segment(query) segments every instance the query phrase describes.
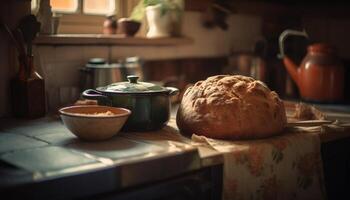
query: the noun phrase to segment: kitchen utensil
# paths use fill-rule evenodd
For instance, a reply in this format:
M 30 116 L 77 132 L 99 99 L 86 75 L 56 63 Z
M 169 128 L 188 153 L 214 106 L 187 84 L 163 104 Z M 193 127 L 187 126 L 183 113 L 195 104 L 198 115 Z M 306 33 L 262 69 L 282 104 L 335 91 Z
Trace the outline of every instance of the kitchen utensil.
M 89 61 L 84 68 L 80 69 L 81 75 L 82 75 L 81 80 L 81 86 L 83 90 L 90 88 L 94 88 L 108 85 L 112 83 L 122 81 L 125 73 L 125 70 L 122 64 L 116 63 L 118 64 L 108 64 L 104 59 L 100 58 L 94 58 L 89 60 Z
M 32 41 L 36 36 L 40 28 L 40 23 L 36 21 L 35 15 L 28 15 L 21 19 L 17 29 L 13 32 L 19 48 L 19 71 L 15 77 L 11 81 L 11 96 L 13 111 L 15 116 L 33 118 L 40 117 L 44 116 L 46 111 L 45 90 L 45 85 L 44 80 L 36 71 L 34 67 L 33 61 L 32 48 Z
M 12 106 L 14 115 L 18 117 L 22 117 L 35 118 L 44 116 L 46 111 L 45 92 L 45 85 L 44 80 L 35 70 L 33 63 L 33 56 L 27 56 L 26 59 L 27 59 L 26 63 L 28 63 L 28 75 L 23 79 L 19 74 L 11 80 L 11 94 Z
M 128 57 L 126 58 L 124 64 L 123 62 L 125 69 L 125 73 L 123 77 L 127 77 L 129 75 L 135 75 L 139 77 L 138 81 L 139 80 L 141 81 L 145 80 L 144 74 L 143 71 L 143 61 L 140 57 L 136 57 L 136 56 L 134 57 Z M 126 79 L 125 80 L 126 82 Z
M 334 122 L 333 121 L 327 120 L 305 120 L 301 121 L 295 120 L 297 121 L 292 121 L 287 123 L 287 127 L 301 126 L 306 127 L 314 126 L 318 126 L 326 124 L 330 124 Z
M 22 33 L 23 37 L 23 39 L 27 45 L 27 53 L 28 55 L 32 55 L 32 42 L 40 30 L 40 21 L 39 23 L 34 15 L 27 15 L 20 20 L 18 27 Z
M 23 41 L 23 36 L 19 29 L 14 30 L 16 31 L 11 31 L 6 23 L 1 22 L 0 27 L 4 29 L 9 36 L 12 42 L 16 48 L 18 52 L 19 56 L 18 57 L 20 66 L 19 64 L 18 80 L 19 79 L 23 80 L 25 79 L 27 75 L 26 70 L 28 68 L 27 66 L 28 64 L 26 62 L 26 53 L 24 39 Z
M 307 53 L 299 67 L 287 56 L 285 56 L 283 42 L 289 35 L 293 35 L 307 37 L 306 31 L 287 30 L 281 33 L 279 40 L 280 50 L 279 57 L 283 59 L 283 62 L 288 72 L 296 83 L 299 89 L 302 98 L 307 101 L 328 102 L 336 102 L 343 101 L 344 95 L 344 68 L 337 55 L 335 48 L 330 45 L 322 43 L 316 43 L 308 46 Z
M 245 76 L 249 76 L 261 81 L 266 82 L 267 80 L 267 72 L 266 63 L 264 59 L 260 56 L 256 55 L 255 53 L 249 52 L 239 52 L 241 53 L 236 53 L 232 55 L 228 58 L 229 60 L 229 66 L 228 66 L 223 69 L 223 73 L 244 75 Z
M 75 135 L 80 138 L 84 140 L 94 141 L 103 140 L 110 138 L 118 133 L 121 129 L 124 124 L 131 113 L 131 111 L 127 109 L 121 108 L 101 106 L 72 106 L 70 107 L 66 107 L 59 110 L 62 120 L 69 130 Z M 101 113 L 105 113 L 110 111 L 111 115 L 101 115 Z
M 89 89 L 84 91 L 82 95 L 84 98 L 89 99 L 98 100 L 98 105 L 108 105 L 116 107 L 123 107 L 132 111 L 131 115 L 123 128 L 124 131 L 148 131 L 160 129 L 167 123 L 170 117 L 170 96 L 176 95 L 179 91 L 177 88 L 169 87 L 163 87 L 152 83 L 144 82 L 138 82 L 138 76 L 127 76 L 128 82 L 119 82 L 103 87 L 99 87 L 95 90 Z
M 259 39 L 261 40 L 257 40 L 254 46 L 254 52 L 250 68 L 250 76 L 256 79 L 265 82 L 266 84 L 268 80 L 267 75 L 268 75 L 266 63 L 265 59 L 267 52 L 267 43 L 266 39 Z
M 19 57 L 18 55 L 19 63 L 19 69 L 18 73 L 17 78 L 21 80 L 27 80 L 30 75 L 30 63 L 28 63 L 28 56 L 26 55 L 29 55 L 26 49 L 26 43 L 22 32 L 19 28 L 14 31 L 14 35 L 16 39 L 19 46 Z

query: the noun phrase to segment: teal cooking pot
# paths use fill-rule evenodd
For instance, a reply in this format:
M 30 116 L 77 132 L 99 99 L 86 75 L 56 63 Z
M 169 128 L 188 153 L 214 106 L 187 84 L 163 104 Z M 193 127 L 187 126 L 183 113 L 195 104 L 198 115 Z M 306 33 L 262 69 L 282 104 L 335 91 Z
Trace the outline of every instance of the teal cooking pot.
M 139 77 L 137 76 L 127 76 L 128 82 L 117 82 L 104 87 L 98 87 L 96 90 L 90 89 L 84 91 L 82 96 L 87 99 L 97 100 L 99 105 L 103 105 L 126 108 L 132 112 L 123 128 L 123 131 L 149 131 L 161 129 L 168 121 L 170 117 L 170 96 L 176 95 L 180 91 L 176 88 L 170 87 L 164 87 L 151 83 L 137 81 Z

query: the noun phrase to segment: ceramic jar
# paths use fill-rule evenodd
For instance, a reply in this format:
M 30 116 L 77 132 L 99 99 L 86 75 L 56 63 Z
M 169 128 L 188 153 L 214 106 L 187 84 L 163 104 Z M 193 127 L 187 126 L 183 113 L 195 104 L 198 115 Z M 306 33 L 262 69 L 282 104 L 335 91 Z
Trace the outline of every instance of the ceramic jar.
M 160 5 L 156 5 L 152 6 L 147 6 L 146 9 L 146 14 L 147 20 L 149 27 L 149 31 L 148 31 L 146 36 L 149 38 L 169 37 L 171 36 L 171 31 L 170 33 L 171 27 L 171 15 L 167 14 L 162 14 L 161 7 Z

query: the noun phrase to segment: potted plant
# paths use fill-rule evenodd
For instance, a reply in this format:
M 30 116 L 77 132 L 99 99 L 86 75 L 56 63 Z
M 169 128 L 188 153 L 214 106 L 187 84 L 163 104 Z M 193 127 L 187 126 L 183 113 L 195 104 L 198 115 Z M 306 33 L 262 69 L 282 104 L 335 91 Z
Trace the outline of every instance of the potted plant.
M 146 35 L 149 38 L 169 37 L 174 36 L 179 36 L 181 31 L 181 21 L 183 9 L 184 5 L 183 0 L 143 0 L 135 7 L 131 15 L 131 19 L 140 20 L 145 16 L 148 24 L 148 31 Z

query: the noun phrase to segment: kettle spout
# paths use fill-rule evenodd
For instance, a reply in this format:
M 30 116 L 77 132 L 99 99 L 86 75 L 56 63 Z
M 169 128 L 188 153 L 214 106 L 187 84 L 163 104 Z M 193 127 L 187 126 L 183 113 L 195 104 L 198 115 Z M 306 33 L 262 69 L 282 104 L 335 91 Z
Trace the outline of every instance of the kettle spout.
M 288 72 L 297 85 L 299 87 L 300 87 L 299 78 L 298 71 L 299 73 L 298 67 L 289 57 L 285 56 L 283 58 L 283 62 Z

